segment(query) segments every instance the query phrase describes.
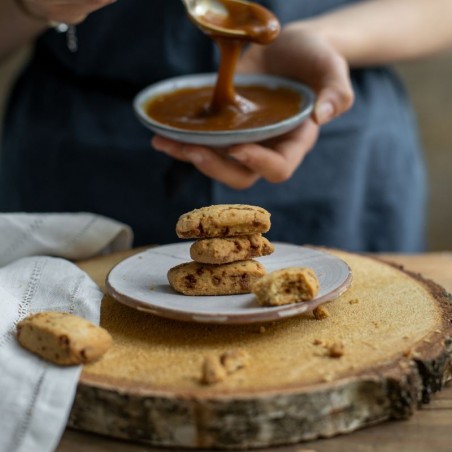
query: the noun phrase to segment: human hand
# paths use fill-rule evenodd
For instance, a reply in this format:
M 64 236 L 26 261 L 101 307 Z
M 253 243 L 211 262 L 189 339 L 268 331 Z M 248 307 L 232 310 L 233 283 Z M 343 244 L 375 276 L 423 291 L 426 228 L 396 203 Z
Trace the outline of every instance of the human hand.
M 282 136 L 259 143 L 235 145 L 227 149 L 212 149 L 204 146 L 185 144 L 156 135 L 152 140 L 153 147 L 176 159 L 191 163 L 202 173 L 235 189 L 245 189 L 250 187 L 262 177 L 272 183 L 278 183 L 289 179 L 304 157 L 317 140 L 318 126 L 310 117 L 298 128 Z
M 347 111 L 353 104 L 354 95 L 349 75 L 349 67 L 344 57 L 339 53 L 322 33 L 317 31 L 314 26 L 310 26 L 309 22 L 295 22 L 284 27 L 279 37 L 271 44 L 265 47 L 254 45 L 250 46 L 241 58 L 236 71 L 244 73 L 268 73 L 294 79 L 303 82 L 314 90 L 317 96 L 316 104 L 314 109 L 313 118 L 318 125 L 322 125 Z
M 280 36 L 268 46 L 251 45 L 243 55 L 238 66 L 238 71 L 244 73 L 270 73 L 296 79 L 309 85 L 316 91 L 317 100 L 313 115 L 300 126 L 287 134 L 261 143 L 237 145 L 224 150 L 216 150 L 201 146 L 183 144 L 156 135 L 152 141 L 153 147 L 179 160 L 190 162 L 202 173 L 235 189 L 244 189 L 249 187 L 262 177 L 273 184 L 288 180 L 317 141 L 319 126 L 330 121 L 350 108 L 353 102 L 353 94 L 346 61 L 334 49 L 327 40 L 295 23 L 284 28 Z
M 32 16 L 50 21 L 67 23 L 70 24 L 77 24 L 81 22 L 92 12 L 117 1 L 118 0 L 21 0 L 23 6 Z

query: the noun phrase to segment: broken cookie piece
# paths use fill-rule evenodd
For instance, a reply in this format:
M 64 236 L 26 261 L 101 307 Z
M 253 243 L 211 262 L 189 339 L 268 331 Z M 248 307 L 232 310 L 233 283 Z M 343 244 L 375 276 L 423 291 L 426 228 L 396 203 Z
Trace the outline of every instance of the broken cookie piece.
M 274 271 L 253 282 L 250 290 L 255 294 L 260 305 L 265 306 L 276 306 L 311 300 L 317 295 L 320 286 L 315 272 L 311 268 L 301 267 L 290 267 Z
M 61 365 L 72 365 L 89 363 L 98 359 L 108 350 L 112 343 L 112 338 L 106 330 L 93 324 L 85 319 L 69 313 L 48 311 L 30 315 L 17 324 L 17 339 L 24 348 L 46 360 Z

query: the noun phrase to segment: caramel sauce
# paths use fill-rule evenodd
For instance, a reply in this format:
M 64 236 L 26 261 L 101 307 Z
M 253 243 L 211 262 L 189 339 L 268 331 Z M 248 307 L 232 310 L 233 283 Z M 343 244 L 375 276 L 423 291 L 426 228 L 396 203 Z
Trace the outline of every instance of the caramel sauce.
M 197 25 L 219 45 L 221 60 L 215 87 L 187 88 L 158 96 L 150 100 L 146 106 L 147 115 L 161 123 L 181 129 L 207 131 L 234 130 L 259 127 L 275 123 L 294 115 L 298 111 L 301 97 L 296 91 L 286 88 L 270 88 L 263 86 L 249 86 L 236 89 L 234 85 L 234 73 L 243 47 L 248 41 L 266 45 L 278 36 L 280 29 L 279 21 L 270 11 L 258 4 L 233 0 L 218 0 L 228 12 L 226 16 L 214 14 L 206 14 L 198 18 Z M 222 29 L 232 30 L 239 33 L 229 34 Z
M 178 90 L 158 96 L 147 105 L 147 114 L 160 122 L 180 129 L 204 131 L 236 130 L 259 127 L 281 121 L 297 113 L 299 109 L 300 95 L 289 88 L 279 88 L 273 89 L 261 86 L 248 86 L 237 88 L 239 98 L 246 99 L 248 103 L 259 106 L 250 113 L 237 113 L 236 108 L 224 108 L 218 113 L 212 114 L 208 107 L 212 96 L 212 87 L 188 88 Z

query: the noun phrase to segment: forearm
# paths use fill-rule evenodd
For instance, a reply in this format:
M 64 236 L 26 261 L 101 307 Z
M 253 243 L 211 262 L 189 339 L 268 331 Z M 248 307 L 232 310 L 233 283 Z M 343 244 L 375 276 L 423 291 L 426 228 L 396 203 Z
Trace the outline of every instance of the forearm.
M 350 66 L 355 67 L 389 63 L 426 56 L 452 46 L 452 0 L 370 0 L 362 3 L 355 4 L 310 20 L 292 25 L 307 28 L 324 36 L 340 54 L 344 56 Z
M 35 19 L 24 14 L 13 0 L 0 0 L 0 60 L 16 49 L 32 40 L 45 30 L 48 26 L 45 20 Z

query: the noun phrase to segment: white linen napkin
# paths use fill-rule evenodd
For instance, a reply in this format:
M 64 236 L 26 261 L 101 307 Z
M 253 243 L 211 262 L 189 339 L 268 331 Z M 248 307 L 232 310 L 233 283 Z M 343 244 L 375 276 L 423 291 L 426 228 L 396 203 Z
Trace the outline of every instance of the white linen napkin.
M 53 451 L 57 446 L 66 424 L 73 401 L 82 366 L 61 367 L 48 363 L 25 350 L 18 343 L 15 336 L 16 324 L 30 313 L 50 310 L 74 313 L 98 325 L 100 314 L 100 304 L 103 294 L 93 281 L 75 265 L 65 259 L 82 259 L 102 253 L 130 248 L 132 241 L 132 232 L 128 226 L 100 216 L 86 213 L 74 214 L 0 214 L 0 451 L 16 452 Z

